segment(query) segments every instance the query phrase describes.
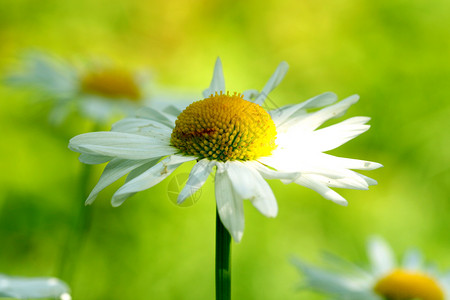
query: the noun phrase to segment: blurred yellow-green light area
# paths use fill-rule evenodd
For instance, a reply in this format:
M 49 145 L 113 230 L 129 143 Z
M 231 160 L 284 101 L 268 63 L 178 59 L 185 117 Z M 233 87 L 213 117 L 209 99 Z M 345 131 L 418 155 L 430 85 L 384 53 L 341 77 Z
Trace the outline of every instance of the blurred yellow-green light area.
M 349 202 L 348 207 L 342 207 L 301 186 L 270 182 L 278 201 L 279 213 L 275 219 L 264 218 L 247 200 L 244 204 L 246 227 L 241 244 L 232 244 L 232 299 L 325 299 L 318 295 L 297 289 L 302 278 L 288 260 L 293 254 L 314 263 L 320 261 L 320 253 L 325 250 L 355 261 L 365 262 L 365 240 L 368 235 L 380 234 L 400 253 L 410 246 L 417 246 L 442 269 L 450 267 L 449 211 L 450 179 L 450 103 L 447 98 L 450 93 L 450 1 L 378 1 L 360 0 L 342 1 L 182 1 L 96 0 L 62 1 L 2 0 L 0 4 L 0 71 L 3 75 L 14 67 L 24 50 L 38 49 L 69 59 L 103 57 L 130 68 L 148 68 L 158 85 L 198 95 L 209 85 L 215 59 L 221 56 L 228 90 L 239 92 L 249 88 L 261 89 L 279 62 L 285 60 L 291 65 L 287 76 L 269 98 L 278 106 L 300 102 L 326 91 L 333 91 L 343 98 L 355 93 L 361 96 L 360 102 L 350 108 L 345 117 L 370 116 L 372 129 L 330 154 L 379 162 L 386 167 L 366 174 L 380 183 L 368 191 L 338 190 Z M 208 181 L 195 204 L 187 207 L 176 207 L 170 197 L 170 182 L 175 177 L 189 172 L 192 163 L 183 166 L 160 184 L 129 199 L 119 208 L 110 207 L 111 196 L 123 181 L 108 187 L 90 207 L 92 220 L 83 245 L 79 251 L 71 287 L 74 299 L 214 299 L 214 254 L 215 206 L 213 180 Z M 1 166 L 0 179 L 0 273 L 24 276 L 57 276 L 58 265 L 67 235 L 71 232 L 78 207 L 84 205 L 79 196 L 78 185 L 81 163 L 67 147 L 69 138 L 92 130 L 92 124 L 72 116 L 59 127 L 48 125 L 46 107 L 32 103 L 33 93 L 0 85 Z M 89 186 L 94 187 L 103 169 L 96 165 Z

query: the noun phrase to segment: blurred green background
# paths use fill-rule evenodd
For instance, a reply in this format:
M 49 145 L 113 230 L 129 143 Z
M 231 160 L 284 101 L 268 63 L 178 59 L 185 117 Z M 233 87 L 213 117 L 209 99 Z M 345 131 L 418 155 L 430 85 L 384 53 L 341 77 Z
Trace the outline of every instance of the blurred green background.
M 450 178 L 450 105 L 448 99 L 450 91 L 450 2 L 442 0 L 358 1 L 182 1 L 96 0 L 62 1 L 2 0 L 0 4 L 0 71 L 4 73 L 12 67 L 23 51 L 31 48 L 44 50 L 66 58 L 81 57 L 106 57 L 129 67 L 147 67 L 158 76 L 153 78 L 161 85 L 199 93 L 209 85 L 215 57 L 222 57 L 227 87 L 233 91 L 262 87 L 280 61 L 286 60 L 291 68 L 282 84 L 270 96 L 277 105 L 300 102 L 325 91 L 334 91 L 342 98 L 358 92 L 362 99 L 345 116 L 372 116 L 371 130 L 330 154 L 381 162 L 386 167 L 365 174 L 380 181 L 369 191 L 339 190 L 349 202 L 349 207 L 340 207 L 304 187 L 271 182 L 279 204 L 279 216 L 268 220 L 245 202 L 246 227 L 242 243 L 233 245 L 232 295 L 234 299 L 323 299 L 317 295 L 297 290 L 301 278 L 289 261 L 292 254 L 319 263 L 321 251 L 326 250 L 356 261 L 365 262 L 365 240 L 370 233 L 383 235 L 400 254 L 410 246 L 417 246 L 441 268 L 450 268 L 449 210 Z M 205 186 L 198 204 L 185 208 L 176 207 L 167 197 L 169 178 L 154 188 L 136 195 L 119 208 L 112 208 L 108 200 L 121 182 L 106 189 L 89 209 L 92 213 L 92 223 L 76 262 L 77 266 L 71 285 L 74 299 L 214 299 L 214 253 L 215 207 L 212 181 Z M 28 276 L 56 276 L 63 245 L 73 225 L 77 209 L 82 203 L 77 190 L 81 164 L 67 146 L 68 138 L 90 130 L 84 123 L 66 122 L 62 128 L 48 126 L 46 113 L 30 103 L 30 94 L 0 85 L 1 170 L 0 175 L 0 273 Z M 96 166 L 91 186 L 96 183 L 103 166 Z M 175 176 L 190 171 L 188 165 L 175 172 Z

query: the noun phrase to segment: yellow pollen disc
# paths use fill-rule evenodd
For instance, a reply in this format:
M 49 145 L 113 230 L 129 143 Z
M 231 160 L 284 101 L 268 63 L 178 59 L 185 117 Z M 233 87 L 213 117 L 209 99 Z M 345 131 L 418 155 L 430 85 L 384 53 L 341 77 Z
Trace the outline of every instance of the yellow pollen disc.
M 176 124 L 171 136 L 171 144 L 179 149 L 182 153 L 212 160 L 226 161 L 233 160 L 252 160 L 262 156 L 268 156 L 275 149 L 276 127 L 270 116 L 261 106 L 243 99 L 243 95 L 235 93 L 231 95 L 222 93 L 209 96 L 211 97 L 192 103 L 177 117 Z
M 134 76 L 132 73 L 126 70 L 110 68 L 103 69 L 95 70 L 85 74 L 81 79 L 81 88 L 84 92 L 111 98 L 124 98 L 132 100 L 139 100 L 141 97 L 141 93 Z
M 434 279 L 427 275 L 422 273 L 403 270 L 395 270 L 379 280 L 374 287 L 374 291 L 378 294 L 390 300 L 409 300 L 413 299 L 430 300 L 444 300 L 444 295 L 442 290 Z

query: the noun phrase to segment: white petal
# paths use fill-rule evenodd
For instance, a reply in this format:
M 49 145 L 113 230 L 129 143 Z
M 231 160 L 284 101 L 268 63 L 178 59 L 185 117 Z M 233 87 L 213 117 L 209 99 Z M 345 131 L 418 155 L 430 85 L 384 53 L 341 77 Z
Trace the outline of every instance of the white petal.
M 328 200 L 330 200 L 336 203 L 343 206 L 347 206 L 348 204 L 346 200 L 341 196 L 337 193 L 329 188 L 324 184 L 322 183 L 309 178 L 307 175 L 299 177 L 295 180 L 295 184 L 296 183 L 311 189 L 317 192 L 323 197 Z
M 81 153 L 79 157 L 79 161 L 86 164 L 101 164 L 111 160 L 112 158 L 113 157 L 97 155 L 92 155 L 84 153 Z
M 423 265 L 423 258 L 421 252 L 416 249 L 411 249 L 405 253 L 402 264 L 404 268 L 409 269 L 407 270 L 419 271 L 422 269 Z
M 320 153 L 302 153 L 297 151 L 281 150 L 277 151 L 277 149 L 272 156 L 258 159 L 265 164 L 279 170 L 286 172 L 291 172 L 300 173 L 303 175 L 319 175 L 328 179 L 340 179 L 347 178 L 358 183 L 363 187 L 368 187 L 367 181 L 359 174 L 353 171 L 347 169 L 334 162 L 333 156 L 327 155 Z
M 0 274 L 0 297 L 14 298 L 18 299 L 41 298 L 63 299 L 63 295 L 68 295 L 69 289 L 67 285 L 62 281 L 56 278 L 48 277 L 37 277 L 33 278 L 6 276 Z M 65 296 L 65 299 L 71 299 Z
M 334 149 L 338 147 L 361 134 L 368 130 L 370 127 L 370 125 L 363 125 L 370 120 L 370 118 L 364 117 L 355 117 L 346 120 L 337 124 L 320 129 L 312 132 L 308 140 L 307 144 L 310 149 L 315 149 L 321 152 L 328 151 Z
M 357 174 L 366 181 L 369 186 L 377 185 L 378 183 L 377 181 L 364 175 L 360 174 Z
M 262 175 L 263 178 L 268 179 L 283 179 L 293 181 L 299 176 L 302 174 L 299 172 L 284 172 L 276 170 L 271 169 L 262 164 L 262 163 L 254 161 L 249 161 L 245 164 L 249 164 Z
M 395 261 L 393 252 L 389 245 L 384 240 L 379 237 L 373 237 L 369 240 L 368 247 L 368 254 L 372 269 L 374 274 L 379 277 L 385 275 L 392 270 L 395 266 Z
M 319 175 L 319 181 L 329 186 L 337 185 L 334 187 L 342 187 L 341 184 L 353 184 L 352 188 L 365 189 L 370 185 L 374 185 L 378 182 L 370 178 L 347 169 L 349 167 L 363 169 L 371 169 L 382 165 L 365 161 L 354 160 L 336 157 L 321 153 L 303 153 L 295 151 L 277 149 L 273 152 L 272 156 L 268 157 L 259 158 L 259 161 L 277 170 L 285 172 L 299 173 L 303 175 Z
M 177 200 L 177 204 L 182 204 L 184 201 L 186 199 L 200 189 L 206 181 L 212 171 L 213 166 L 215 165 L 215 161 L 210 161 L 206 159 L 202 159 L 196 164 L 195 164 L 190 173 L 187 181 L 185 185 L 179 194 Z
M 47 94 L 54 95 L 59 98 L 62 98 L 68 95 L 72 96 L 78 89 L 78 82 L 73 66 L 67 64 L 47 54 L 36 51 L 28 51 L 22 58 L 24 64 L 23 69 L 7 74 L 4 79 L 6 83 L 18 87 L 34 88 Z M 47 96 L 44 100 L 48 100 Z
M 144 118 L 156 121 L 165 125 L 169 127 L 169 128 L 173 128 L 175 127 L 175 123 L 176 117 L 168 114 L 165 114 L 161 112 L 160 111 L 150 107 L 143 107 L 137 111 L 136 116 L 138 118 Z
M 196 157 L 173 155 L 164 159 L 160 162 L 135 178 L 126 183 L 113 195 L 112 202 L 112 206 L 119 206 L 132 194 L 141 191 L 145 190 L 159 183 L 173 172 L 178 167 L 185 162 L 195 160 Z
M 225 164 L 221 163 L 216 163 L 217 169 L 215 180 L 215 194 L 218 212 L 222 223 L 236 242 L 240 242 L 243 234 L 245 221 L 244 219 L 243 202 L 234 190 L 230 179 L 227 173 Z
M 126 159 L 134 159 L 138 160 L 143 159 L 149 159 L 169 155 L 177 152 L 178 150 L 169 145 L 170 140 L 165 141 L 161 141 L 157 139 L 134 134 L 115 132 L 92 132 L 90 133 L 82 134 L 75 137 L 70 140 L 69 147 L 72 151 L 94 155 L 108 156 Z
M 355 159 L 344 158 L 340 157 L 333 156 L 328 154 L 320 153 L 316 159 L 326 164 L 332 165 L 341 168 L 360 170 L 373 170 L 382 167 L 382 165 L 378 163 L 374 162 Z
M 61 293 L 60 300 L 72 300 L 72 298 L 70 294 L 68 293 L 63 293 L 62 295 Z
M 352 172 L 356 175 L 352 177 L 334 178 L 330 178 L 326 176 L 322 175 L 314 174 L 306 174 L 310 179 L 321 183 L 329 187 L 338 188 L 354 189 L 361 190 L 368 190 L 368 186 L 367 182 L 360 177 L 359 174 Z
M 260 174 L 248 164 L 248 165 L 239 161 L 228 162 L 229 164 L 227 172 L 234 189 L 241 199 L 246 199 L 250 200 L 255 208 L 267 217 L 275 217 L 278 212 L 278 206 L 274 195 L 270 187 Z
M 153 167 L 155 164 L 153 160 L 149 160 L 151 161 L 142 165 L 131 171 L 128 175 L 125 181 L 125 183 L 127 183 L 135 178 L 139 176 L 149 169 Z
M 444 293 L 446 296 L 445 300 L 446 298 L 447 300 L 450 294 L 450 273 L 446 272 L 445 274 L 441 274 L 439 277 L 439 285 L 444 289 Z
M 242 92 L 243 96 L 243 98 L 248 101 L 252 101 L 252 99 L 256 97 L 259 93 L 259 91 L 255 89 L 251 89 L 249 90 L 244 90 L 246 91 Z
M 136 147 L 134 144 L 130 147 L 122 147 L 104 146 L 90 145 L 88 146 L 84 145 L 80 145 L 76 151 L 83 152 L 91 154 L 110 155 L 112 157 L 134 160 L 150 159 L 165 156 L 179 152 L 171 147 L 167 146 L 154 146 L 152 147 L 148 145 L 144 149 Z
M 151 168 L 155 165 L 155 163 L 152 159 L 149 163 L 146 163 L 138 167 L 130 172 L 126 178 L 124 185 L 125 184 L 129 182 L 135 178 L 139 176 Z M 121 199 L 122 203 L 123 202 L 130 197 L 137 193 L 133 193 L 135 192 L 124 195 Z
M 157 139 L 163 144 L 167 144 L 167 141 L 170 141 L 173 129 L 168 127 L 165 125 L 156 121 L 147 119 L 139 118 L 126 118 L 119 121 L 112 125 L 111 131 L 127 133 L 141 135 Z
M 326 121 L 330 119 L 339 117 L 343 115 L 350 106 L 356 103 L 359 99 L 359 95 L 353 95 L 331 106 L 326 107 L 314 113 L 309 114 L 304 118 L 291 127 L 293 131 L 294 130 L 298 132 L 303 131 L 312 131 L 314 130 Z
M 157 121 L 143 118 L 125 118 L 117 122 L 112 125 L 111 131 L 114 131 L 128 133 L 140 133 L 144 129 L 154 130 L 166 132 L 170 132 L 174 129 L 166 125 Z
M 312 175 L 313 177 L 318 175 L 324 177 L 328 179 L 342 179 L 346 178 L 354 181 L 365 187 L 368 186 L 366 181 L 357 173 L 353 171 L 344 168 L 340 168 L 332 165 L 329 166 L 323 165 L 318 162 L 313 162 L 309 165 L 302 166 L 301 170 L 304 175 Z
M 77 104 L 78 109 L 82 115 L 89 119 L 94 120 L 98 123 L 102 123 L 106 122 L 111 119 L 114 115 L 118 113 L 121 115 L 130 115 L 134 114 L 136 107 L 131 104 L 126 107 L 125 105 L 121 105 L 120 100 L 118 100 L 113 104 L 110 100 L 97 96 L 84 95 L 84 96 L 77 100 L 76 104 Z
M 225 93 L 225 82 L 222 68 L 222 64 L 220 58 L 218 57 L 215 63 L 214 71 L 212 80 L 208 89 L 204 90 L 203 93 L 204 98 L 205 98 L 209 97 L 212 93 L 213 95 L 217 92 L 219 94 L 221 93 L 219 92 Z
M 177 105 L 173 104 L 168 105 L 164 108 L 163 109 L 164 112 L 175 117 L 179 117 L 178 116 L 186 107 L 186 106 L 190 104 L 191 102 L 181 105 Z
M 374 163 L 341 158 L 319 153 L 303 154 L 293 151 L 276 151 L 271 156 L 257 159 L 264 164 L 280 171 L 269 170 L 269 177 L 263 173 L 260 173 L 267 178 L 276 178 L 274 172 L 281 172 L 279 178 L 284 183 L 290 183 L 294 180 L 298 184 L 303 185 L 318 192 L 324 197 L 337 203 L 343 205 L 347 204 L 344 198 L 328 187 L 367 190 L 370 185 L 374 185 L 378 182 L 370 178 L 355 172 L 346 168 L 347 167 L 365 168 L 370 169 L 376 164 Z M 293 174 L 294 179 L 285 177 L 290 174 Z
M 292 117 L 297 115 L 299 112 L 303 111 L 308 108 L 315 108 L 324 106 L 329 105 L 337 101 L 337 95 L 331 92 L 326 92 L 316 96 L 301 103 L 294 105 L 287 105 L 277 109 L 271 110 L 269 113 L 277 127 L 287 121 Z
M 143 160 L 139 161 L 133 160 L 113 159 L 105 168 L 97 184 L 92 191 L 88 197 L 86 201 L 86 205 L 91 204 L 96 198 L 100 191 L 101 191 L 108 186 L 133 170 L 151 161 L 147 160 Z M 155 165 L 158 162 L 159 158 L 151 160 Z
M 369 282 L 374 280 L 374 276 L 369 271 L 362 267 L 344 258 L 330 252 L 326 251 L 323 254 L 324 260 L 325 258 L 326 263 L 331 265 L 334 267 L 341 269 L 347 273 L 351 275 L 362 279 L 365 281 Z
M 255 97 L 254 103 L 261 105 L 263 104 L 269 93 L 277 87 L 280 83 L 289 69 L 289 65 L 285 62 L 284 61 L 279 64 L 277 68 L 268 81 L 262 90 L 256 98 Z
M 293 263 L 305 277 L 306 287 L 313 290 L 328 294 L 330 296 L 336 296 L 332 299 L 361 300 L 361 299 L 368 300 L 378 300 L 378 298 L 375 294 L 371 292 L 369 283 L 366 278 L 351 277 L 344 274 L 337 274 L 320 269 L 307 264 L 302 261 L 295 259 Z
M 335 188 L 355 189 L 358 190 L 367 190 L 369 189 L 367 183 L 364 181 L 363 185 L 361 182 L 357 181 L 352 178 L 342 178 L 340 179 L 328 179 L 328 184 L 326 184 L 327 186 Z

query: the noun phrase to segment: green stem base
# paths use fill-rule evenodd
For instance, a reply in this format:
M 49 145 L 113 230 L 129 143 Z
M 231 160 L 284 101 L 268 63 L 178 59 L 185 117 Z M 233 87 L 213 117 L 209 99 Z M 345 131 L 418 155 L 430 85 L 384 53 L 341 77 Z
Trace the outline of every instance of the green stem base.
M 229 233 L 222 223 L 219 216 L 218 211 L 216 211 L 216 275 L 216 300 L 231 300 L 231 262 L 230 258 L 231 250 L 231 237 Z

